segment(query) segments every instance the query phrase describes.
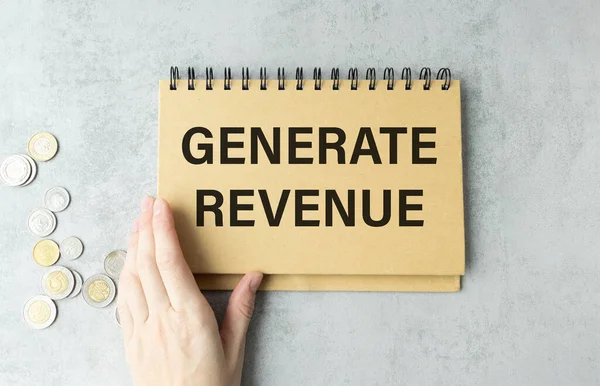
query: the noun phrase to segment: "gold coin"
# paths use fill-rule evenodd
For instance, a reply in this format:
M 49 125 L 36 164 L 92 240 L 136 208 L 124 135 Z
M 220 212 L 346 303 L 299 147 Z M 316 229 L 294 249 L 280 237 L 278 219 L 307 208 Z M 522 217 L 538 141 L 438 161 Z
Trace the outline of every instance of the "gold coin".
M 48 290 L 49 291 L 54 294 L 61 294 L 66 291 L 69 285 L 69 281 L 65 273 L 60 271 L 54 271 L 49 274 L 46 280 L 45 285 Z
M 36 300 L 30 305 L 27 311 L 29 319 L 36 324 L 42 324 L 47 322 L 50 318 L 51 314 L 51 310 L 49 305 L 45 302 L 40 300 Z
M 50 266 L 56 263 L 60 257 L 60 253 L 58 244 L 51 240 L 45 239 L 47 240 L 42 240 L 35 245 L 33 251 L 33 257 L 36 262 L 37 263 L 42 266 Z
M 25 321 L 31 328 L 38 329 L 43 329 L 48 327 L 55 321 L 57 313 L 56 304 L 48 297 L 43 295 L 39 295 L 31 298 L 27 301 L 23 309 L 23 316 Z
M 51 134 L 46 132 L 42 132 L 36 134 L 30 138 L 28 145 L 28 151 L 31 157 L 38 161 L 47 161 L 53 158 L 57 154 L 58 150 L 58 143 L 56 138 Z
M 95 302 L 100 303 L 105 301 L 109 297 L 110 293 L 110 288 L 107 282 L 103 280 L 95 280 L 89 285 L 88 292 L 89 297 Z

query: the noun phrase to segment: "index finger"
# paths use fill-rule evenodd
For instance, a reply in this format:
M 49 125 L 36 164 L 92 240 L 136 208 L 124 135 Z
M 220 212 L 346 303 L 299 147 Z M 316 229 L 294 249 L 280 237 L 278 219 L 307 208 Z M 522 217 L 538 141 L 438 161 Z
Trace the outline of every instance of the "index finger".
M 172 212 L 165 200 L 157 198 L 154 204 L 153 224 L 156 252 L 156 262 L 166 290 L 172 306 L 176 311 L 188 306 L 199 306 L 203 299 L 193 275 L 183 255 L 176 232 Z

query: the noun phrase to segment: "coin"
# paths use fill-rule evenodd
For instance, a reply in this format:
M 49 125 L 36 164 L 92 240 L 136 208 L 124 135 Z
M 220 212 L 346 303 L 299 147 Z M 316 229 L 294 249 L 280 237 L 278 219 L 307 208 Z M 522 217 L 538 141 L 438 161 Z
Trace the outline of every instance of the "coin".
M 46 132 L 42 132 L 36 134 L 30 138 L 28 145 L 28 152 L 35 160 L 44 162 L 49 160 L 53 158 L 56 154 L 58 150 L 58 143 L 56 139 L 52 134 Z
M 75 285 L 75 279 L 73 273 L 67 268 L 60 266 L 55 266 L 50 269 L 43 275 L 42 282 L 42 288 L 45 294 L 51 298 L 57 300 L 65 298 L 71 294 Z
M 83 283 L 83 279 L 82 277 L 77 271 L 71 270 L 72 273 L 75 279 L 75 284 L 72 293 L 67 297 L 70 298 L 74 298 L 79 295 L 81 291 Z
M 0 178 L 7 186 L 20 186 L 26 183 L 30 177 L 33 169 L 25 157 L 18 155 L 12 155 L 3 160 L 0 166 Z
M 31 174 L 29 178 L 23 185 L 24 186 L 29 185 L 35 178 L 37 174 L 37 166 L 35 162 L 30 156 L 26 155 L 20 155 L 27 160 L 31 167 Z
M 67 190 L 61 187 L 53 187 L 46 192 L 44 200 L 46 208 L 54 212 L 60 212 L 67 208 L 70 202 L 70 196 Z
M 127 255 L 125 251 L 119 250 L 111 252 L 105 257 L 104 264 L 104 268 L 106 273 L 113 279 L 118 280 L 121 272 L 124 266 Z
M 115 314 L 115 318 L 117 323 L 119 326 L 120 328 L 121 326 L 120 317 L 118 308 L 116 308 Z
M 82 292 L 84 299 L 91 307 L 102 308 L 107 306 L 114 300 L 116 293 L 116 288 L 114 282 L 107 276 L 103 274 L 96 274 L 86 280 L 83 285 Z
M 46 239 L 40 241 L 34 246 L 33 251 L 33 258 L 35 262 L 42 266 L 46 267 L 55 264 L 58 260 L 60 256 L 59 247 L 54 241 Z
M 74 260 L 78 258 L 82 255 L 83 251 L 83 244 L 79 238 L 73 236 L 65 239 L 61 242 L 60 247 L 60 253 L 63 258 L 70 260 Z
M 56 223 L 57 221 L 55 215 L 47 209 L 38 209 L 30 214 L 28 221 L 28 225 L 31 232 L 36 235 L 41 237 L 45 237 L 53 233 L 56 227 Z
M 29 299 L 24 306 L 23 311 L 23 316 L 26 322 L 31 328 L 38 329 L 43 329 L 48 327 L 56 320 L 57 310 L 55 303 L 48 297 L 43 295 L 38 295 Z

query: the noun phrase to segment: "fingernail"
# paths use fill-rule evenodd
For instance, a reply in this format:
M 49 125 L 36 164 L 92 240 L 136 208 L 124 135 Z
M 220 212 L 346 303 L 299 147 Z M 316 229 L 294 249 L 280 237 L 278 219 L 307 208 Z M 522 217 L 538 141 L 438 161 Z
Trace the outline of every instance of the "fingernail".
M 141 207 L 142 213 L 143 213 L 147 212 L 150 208 L 152 204 L 153 198 L 149 196 L 147 196 L 143 198 Z
M 250 282 L 249 286 L 252 292 L 255 293 L 258 289 L 262 281 L 263 277 L 263 275 L 262 274 L 254 276 Z
M 161 213 L 163 210 L 165 204 L 163 200 L 161 198 L 157 198 L 154 203 L 154 216 L 155 216 Z

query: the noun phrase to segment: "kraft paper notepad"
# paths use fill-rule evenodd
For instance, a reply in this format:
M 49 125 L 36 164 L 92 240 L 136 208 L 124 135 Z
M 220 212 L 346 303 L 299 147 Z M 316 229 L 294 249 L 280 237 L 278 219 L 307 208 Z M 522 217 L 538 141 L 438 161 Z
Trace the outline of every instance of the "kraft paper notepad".
M 267 274 L 262 289 L 281 290 L 441 291 L 458 291 L 465 266 L 461 138 L 460 83 L 441 70 L 442 80 L 432 80 L 427 72 L 422 80 L 393 79 L 388 68 L 385 80 L 377 80 L 371 68 L 365 78 L 350 70 L 350 80 L 341 80 L 334 71 L 334 80 L 316 79 L 304 80 L 298 70 L 296 79 L 270 79 L 261 71 L 261 79 L 233 79 L 226 71 L 224 80 L 198 79 L 189 71 L 190 79 L 182 82 L 174 71 L 169 81 L 160 81 L 159 110 L 158 193 L 171 204 L 183 251 L 202 289 L 231 289 L 246 271 L 259 271 Z

